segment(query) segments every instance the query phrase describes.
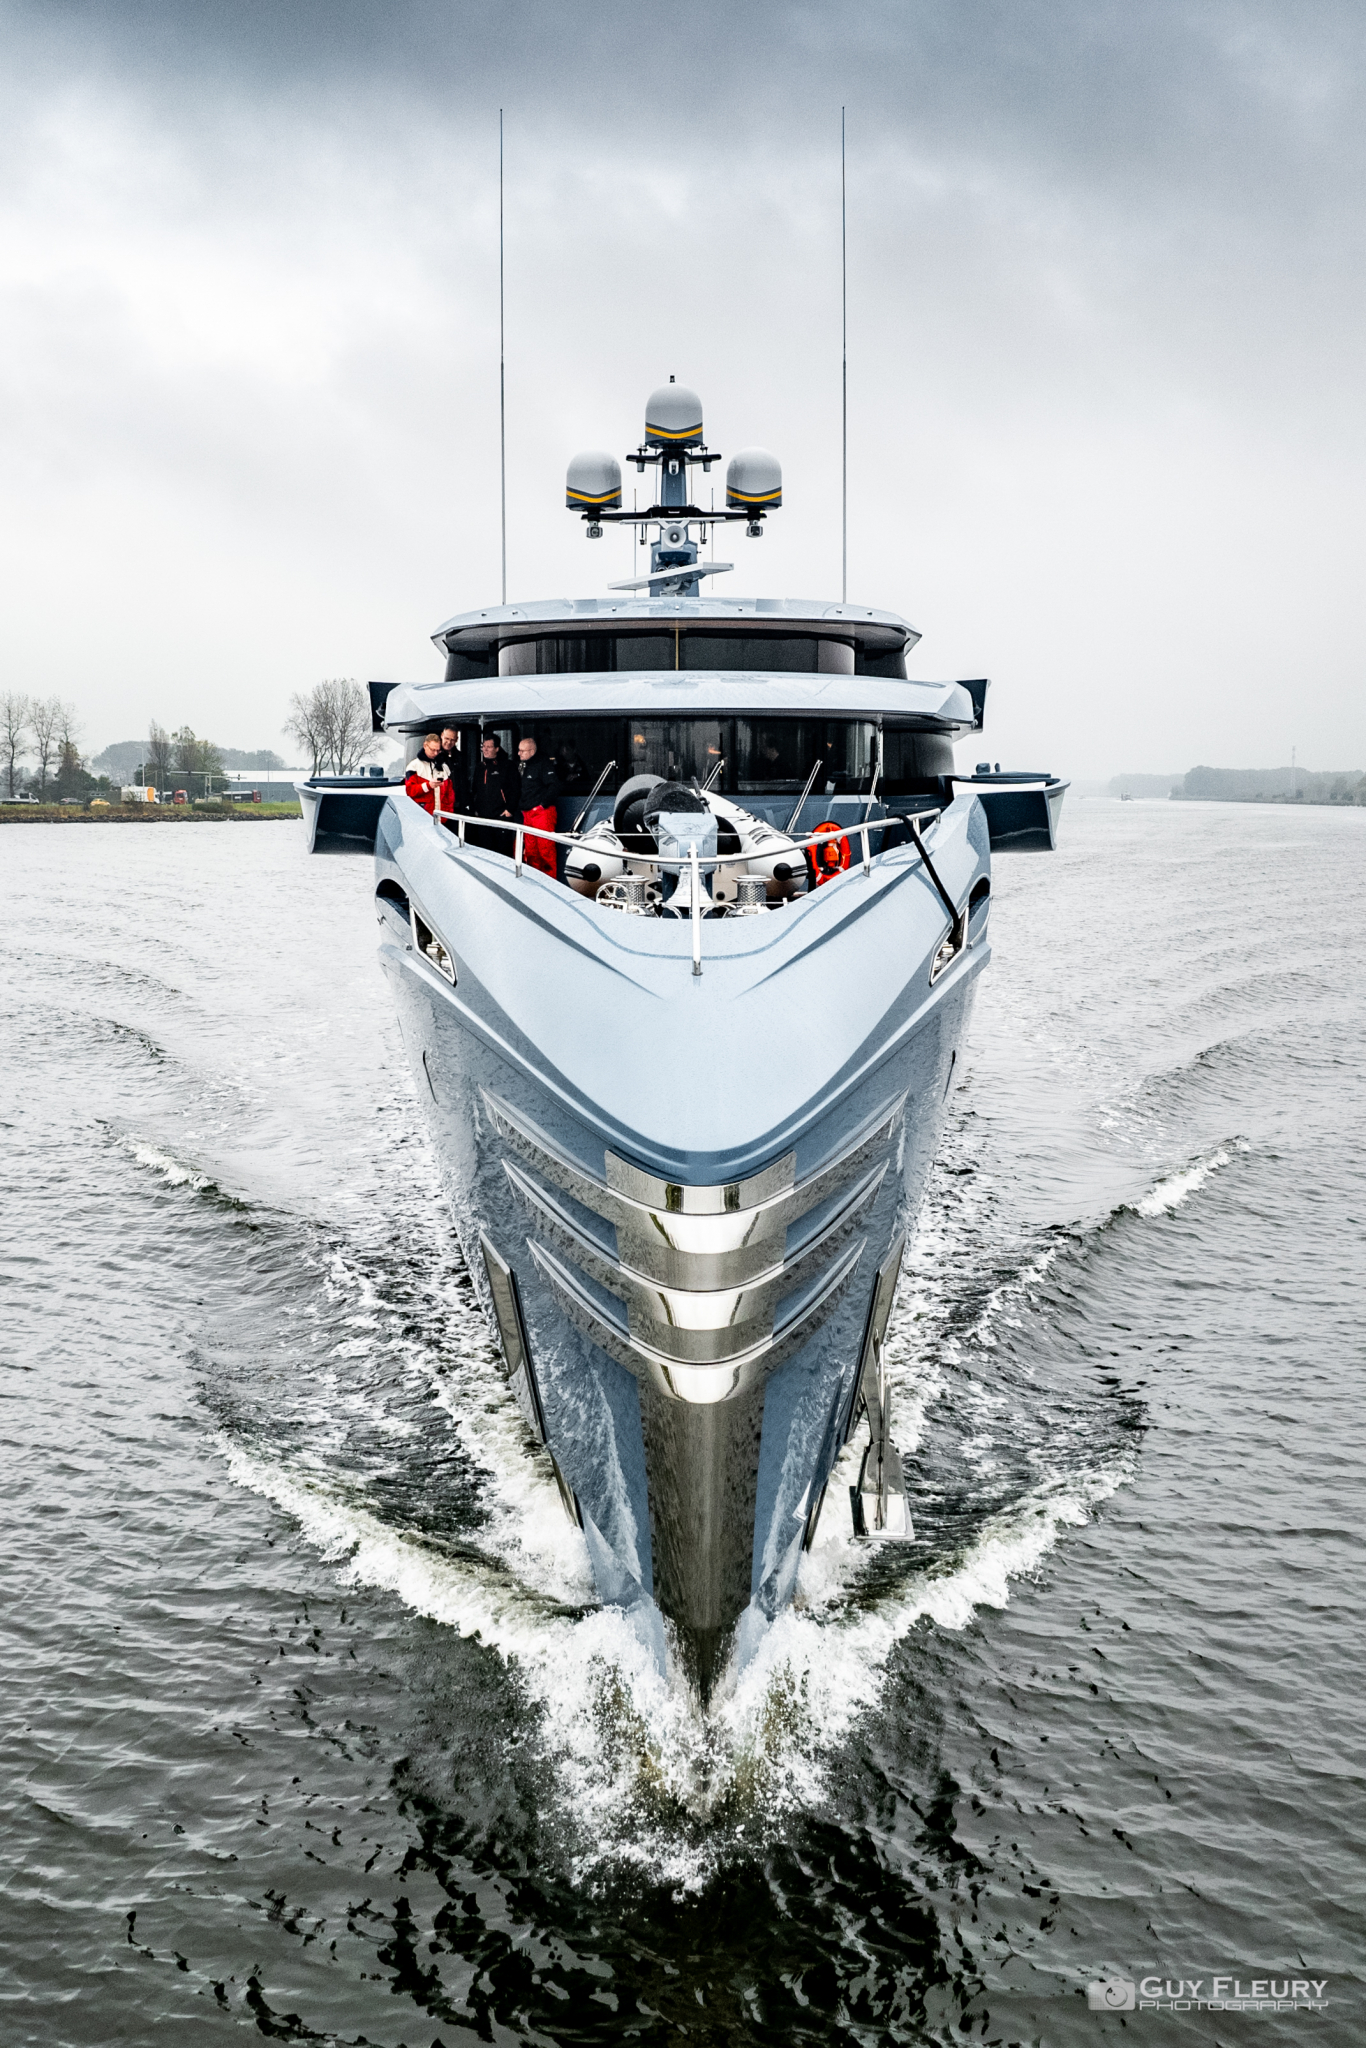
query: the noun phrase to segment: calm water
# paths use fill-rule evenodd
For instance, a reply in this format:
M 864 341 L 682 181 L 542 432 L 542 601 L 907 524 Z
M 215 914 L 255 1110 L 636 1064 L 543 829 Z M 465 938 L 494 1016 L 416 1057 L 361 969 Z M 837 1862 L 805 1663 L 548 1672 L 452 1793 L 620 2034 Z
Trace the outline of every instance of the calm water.
M 233 2035 L 368 2044 L 1098 2042 L 1129 2028 L 1161 2041 L 1356 2042 L 1366 2037 L 1362 1753 L 1366 1295 L 1361 1085 L 1366 987 L 1366 812 L 1071 802 L 1060 855 L 999 862 L 991 968 L 895 1331 L 917 1545 L 856 1551 L 834 1487 L 797 1608 L 707 1718 L 640 1668 L 628 1633 L 594 1603 L 580 1540 L 526 1463 L 444 1211 L 376 958 L 368 862 L 305 860 L 295 824 L 9 828 L 3 832 L 4 1228 L 0 2042 L 195 2044 Z M 1101 2015 L 1084 1988 L 1101 1977 L 1326 1983 L 1322 2013 Z

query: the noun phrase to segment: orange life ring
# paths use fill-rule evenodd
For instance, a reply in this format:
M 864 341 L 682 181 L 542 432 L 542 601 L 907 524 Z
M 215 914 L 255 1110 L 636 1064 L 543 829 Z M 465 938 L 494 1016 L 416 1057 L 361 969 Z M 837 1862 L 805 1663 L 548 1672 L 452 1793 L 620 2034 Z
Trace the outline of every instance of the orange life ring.
M 851 858 L 849 841 L 842 833 L 838 823 L 828 820 L 817 824 L 814 830 L 816 835 L 829 835 L 818 844 L 808 847 L 816 887 L 821 885 L 849 867 Z

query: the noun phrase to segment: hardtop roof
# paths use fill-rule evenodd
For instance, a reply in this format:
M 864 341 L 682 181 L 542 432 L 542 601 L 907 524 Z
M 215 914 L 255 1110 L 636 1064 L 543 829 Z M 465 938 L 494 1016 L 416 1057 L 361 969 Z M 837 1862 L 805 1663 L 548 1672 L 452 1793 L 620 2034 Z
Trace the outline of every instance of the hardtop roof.
M 574 626 L 581 630 L 604 629 L 616 623 L 675 622 L 728 626 L 745 621 L 760 623 L 800 623 L 829 632 L 842 626 L 851 632 L 872 627 L 878 635 L 901 636 L 907 649 L 920 639 L 920 633 L 899 615 L 862 606 L 789 598 L 724 598 L 711 594 L 698 598 L 622 596 L 540 599 L 512 605 L 495 606 L 452 616 L 430 636 L 437 645 L 447 645 L 454 636 L 474 638 L 479 631 L 505 637 L 508 628 Z

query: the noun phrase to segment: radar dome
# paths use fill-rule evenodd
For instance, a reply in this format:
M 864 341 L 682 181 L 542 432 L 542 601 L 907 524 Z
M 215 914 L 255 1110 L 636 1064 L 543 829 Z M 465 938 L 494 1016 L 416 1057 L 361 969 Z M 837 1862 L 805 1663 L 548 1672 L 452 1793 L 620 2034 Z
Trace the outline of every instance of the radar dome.
M 576 455 L 567 466 L 566 503 L 568 508 L 594 512 L 621 508 L 621 469 L 617 459 L 602 451 L 588 451 Z
M 768 451 L 758 446 L 738 451 L 728 463 L 726 477 L 727 506 L 733 509 L 762 511 L 780 508 L 782 500 L 782 476 L 779 461 Z
M 679 385 L 672 380 L 651 394 L 646 407 L 645 440 L 658 446 L 688 446 L 702 439 L 702 406 L 699 396 L 687 387 Z

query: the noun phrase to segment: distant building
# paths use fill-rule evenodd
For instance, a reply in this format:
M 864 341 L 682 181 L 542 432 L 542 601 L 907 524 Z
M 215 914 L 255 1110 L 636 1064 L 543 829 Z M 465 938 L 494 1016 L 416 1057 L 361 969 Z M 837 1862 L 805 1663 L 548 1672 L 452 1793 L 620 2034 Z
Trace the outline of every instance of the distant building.
M 253 792 L 258 792 L 261 803 L 288 803 L 297 801 L 296 780 L 306 778 L 311 771 L 306 767 L 285 767 L 266 770 L 228 770 L 215 779 L 225 794 L 231 796 L 249 796 Z

